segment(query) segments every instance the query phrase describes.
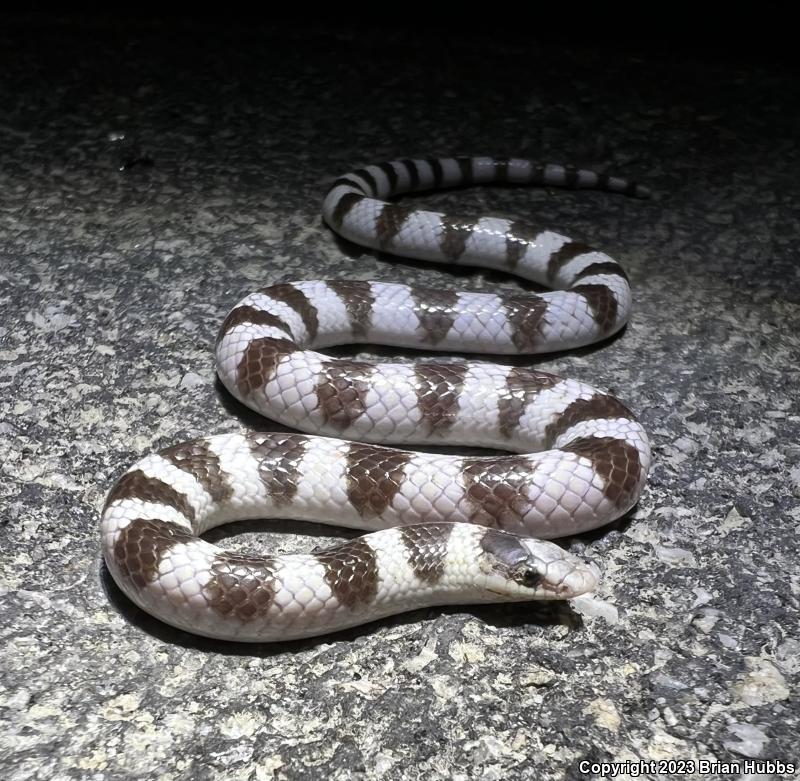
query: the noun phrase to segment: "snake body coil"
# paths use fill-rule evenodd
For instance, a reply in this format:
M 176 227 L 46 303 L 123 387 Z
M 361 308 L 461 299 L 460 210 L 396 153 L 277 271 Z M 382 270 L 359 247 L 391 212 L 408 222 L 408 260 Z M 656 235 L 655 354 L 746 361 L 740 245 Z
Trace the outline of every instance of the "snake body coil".
M 396 194 L 467 184 L 496 182 L 597 188 L 643 196 L 645 190 L 624 180 L 575 169 L 514 159 L 447 158 L 397 161 L 362 168 L 336 180 L 324 200 L 323 217 L 335 231 L 354 242 L 400 256 L 506 270 L 554 289 L 548 293 L 499 295 L 355 280 L 309 281 L 275 284 L 245 298 L 229 313 L 220 330 L 216 351 L 218 374 L 233 396 L 271 419 L 312 434 L 334 435 L 342 439 L 281 433 L 228 434 L 194 440 L 144 457 L 122 476 L 108 495 L 102 518 L 103 552 L 110 572 L 126 594 L 144 610 L 173 625 L 206 636 L 247 641 L 285 640 L 325 633 L 417 607 L 442 604 L 572 598 L 596 587 L 597 571 L 545 539 L 597 528 L 623 514 L 637 502 L 648 472 L 651 450 L 644 430 L 622 402 L 587 385 L 535 370 L 476 362 L 381 363 L 332 358 L 316 349 L 343 343 L 364 342 L 432 349 L 514 354 L 559 350 L 589 344 L 620 330 L 630 313 L 630 290 L 625 272 L 610 256 L 550 231 L 536 232 L 519 223 L 494 217 L 458 218 L 386 201 Z M 247 556 L 226 552 L 198 538 L 207 529 L 234 520 L 261 517 L 304 518 L 373 532 L 310 555 Z M 478 457 L 436 455 L 381 447 L 373 443 L 478 445 L 510 451 L 515 455 Z

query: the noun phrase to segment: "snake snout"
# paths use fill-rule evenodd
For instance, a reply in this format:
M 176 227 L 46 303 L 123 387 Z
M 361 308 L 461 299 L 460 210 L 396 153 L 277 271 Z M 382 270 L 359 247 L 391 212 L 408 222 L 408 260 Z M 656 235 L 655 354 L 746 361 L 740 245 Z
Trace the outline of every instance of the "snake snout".
M 576 559 L 572 564 L 572 568 L 566 575 L 561 583 L 561 587 L 563 594 L 562 599 L 571 599 L 592 591 L 597 587 L 599 580 L 599 571 L 595 564 L 586 564 Z
M 596 565 L 587 563 L 553 543 L 534 540 L 529 540 L 524 543 L 530 554 L 529 561 L 535 562 L 534 566 L 538 571 L 539 577 L 535 586 L 538 599 L 571 599 L 596 589 L 600 574 Z

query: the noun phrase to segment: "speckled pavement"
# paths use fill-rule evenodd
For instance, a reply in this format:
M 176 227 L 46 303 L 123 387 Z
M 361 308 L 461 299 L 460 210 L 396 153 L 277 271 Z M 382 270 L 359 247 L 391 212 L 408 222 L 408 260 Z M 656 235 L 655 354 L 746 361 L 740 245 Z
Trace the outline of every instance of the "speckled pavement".
M 3 72 L 0 78 L 0 448 L 2 512 L 0 516 L 0 779 L 25 779 L 576 779 L 590 777 L 582 763 L 684 760 L 734 763 L 734 773 L 694 771 L 689 778 L 763 778 L 745 760 L 798 762 L 800 466 L 800 285 L 798 281 L 798 121 L 783 97 L 797 82 L 783 69 L 710 60 L 517 43 L 502 47 L 497 37 L 327 32 L 188 24 L 182 29 L 135 23 L 67 28 L 56 22 L 0 27 Z M 320 220 L 325 183 L 356 165 L 407 155 L 504 154 L 578 163 L 639 178 L 656 191 L 650 202 L 590 192 L 496 189 L 421 196 L 413 202 L 469 214 L 496 212 L 586 239 L 620 259 L 632 279 L 636 313 L 623 335 L 593 349 L 535 359 L 535 364 L 612 390 L 636 410 L 652 435 L 656 461 L 642 502 L 623 522 L 572 543 L 604 570 L 596 603 L 580 609 L 516 606 L 422 611 L 313 641 L 271 646 L 242 646 L 197 639 L 150 620 L 119 595 L 100 561 L 97 515 L 114 478 L 143 453 L 196 435 L 274 426 L 237 406 L 214 380 L 212 340 L 227 310 L 249 290 L 278 280 L 320 276 L 421 282 L 486 290 L 518 284 L 497 274 L 448 272 L 423 263 L 399 264 L 338 242 Z M 249 523 L 209 536 L 232 546 L 301 550 L 341 536 L 332 528 L 280 522 L 276 535 Z

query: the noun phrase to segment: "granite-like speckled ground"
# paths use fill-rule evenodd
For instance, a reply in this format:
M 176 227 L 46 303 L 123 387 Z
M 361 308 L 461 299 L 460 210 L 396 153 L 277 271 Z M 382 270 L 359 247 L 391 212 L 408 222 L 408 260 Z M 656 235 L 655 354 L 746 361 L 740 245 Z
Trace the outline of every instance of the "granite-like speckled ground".
M 798 607 L 800 286 L 798 282 L 798 121 L 783 98 L 797 83 L 779 67 L 739 66 L 719 60 L 499 43 L 499 36 L 375 35 L 186 25 L 179 29 L 130 21 L 124 26 L 5 25 L 0 31 L 5 63 L 0 81 L 0 461 L 2 468 L 0 530 L 0 776 L 5 779 L 579 779 L 581 760 L 797 760 Z M 601 616 L 520 607 L 424 611 L 319 640 L 274 647 L 229 646 L 180 634 L 141 615 L 110 584 L 98 552 L 98 513 L 113 478 L 142 453 L 194 435 L 271 425 L 242 410 L 215 384 L 211 344 L 225 312 L 245 293 L 270 281 L 311 276 L 415 280 L 487 289 L 514 281 L 480 273 L 450 274 L 422 264 L 399 266 L 339 244 L 320 221 L 320 202 L 326 183 L 352 166 L 402 156 L 452 153 L 509 154 L 585 164 L 639 177 L 657 192 L 648 203 L 595 193 L 477 189 L 417 199 L 471 213 L 494 211 L 585 238 L 620 258 L 633 280 L 636 316 L 621 337 L 599 347 L 535 363 L 614 391 L 636 409 L 652 434 L 656 460 L 644 499 L 625 521 L 576 543 L 603 568 Z M 307 533 L 335 539 L 337 531 L 284 523 L 288 534 L 256 536 L 250 524 L 225 544 L 294 549 L 312 546 Z

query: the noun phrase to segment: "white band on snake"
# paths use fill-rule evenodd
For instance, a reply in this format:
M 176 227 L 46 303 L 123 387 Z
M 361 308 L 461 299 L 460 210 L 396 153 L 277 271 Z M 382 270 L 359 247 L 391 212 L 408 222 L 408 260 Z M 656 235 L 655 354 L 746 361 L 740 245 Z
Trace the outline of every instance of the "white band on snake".
M 513 354 L 553 351 L 589 344 L 617 332 L 629 318 L 630 291 L 625 271 L 609 256 L 564 236 L 495 217 L 458 218 L 386 201 L 399 193 L 492 182 L 596 188 L 642 196 L 645 189 L 624 180 L 577 169 L 516 159 L 445 158 L 398 161 L 369 166 L 335 180 L 324 201 L 323 216 L 333 230 L 359 244 L 406 257 L 502 269 L 555 289 L 544 294 L 484 294 L 365 281 L 319 280 L 277 284 L 247 296 L 229 313 L 220 330 L 216 351 L 219 377 L 234 397 L 267 417 L 316 436 L 280 433 L 225 434 L 194 440 L 142 458 L 123 475 L 109 493 L 102 516 L 102 546 L 108 569 L 123 592 L 145 611 L 174 626 L 208 637 L 245 641 L 277 641 L 319 635 L 422 606 L 571 598 L 594 589 L 598 571 L 545 538 L 576 534 L 617 519 L 638 501 L 650 464 L 650 447 L 644 430 L 622 402 L 587 385 L 534 370 L 477 362 L 381 363 L 332 358 L 317 349 L 355 341 L 429 349 Z M 205 530 L 233 520 L 267 517 L 310 520 L 372 531 L 311 555 L 241 555 L 225 551 L 199 538 Z M 478 457 L 427 454 L 380 446 L 374 443 L 471 445 L 507 450 L 514 455 Z

